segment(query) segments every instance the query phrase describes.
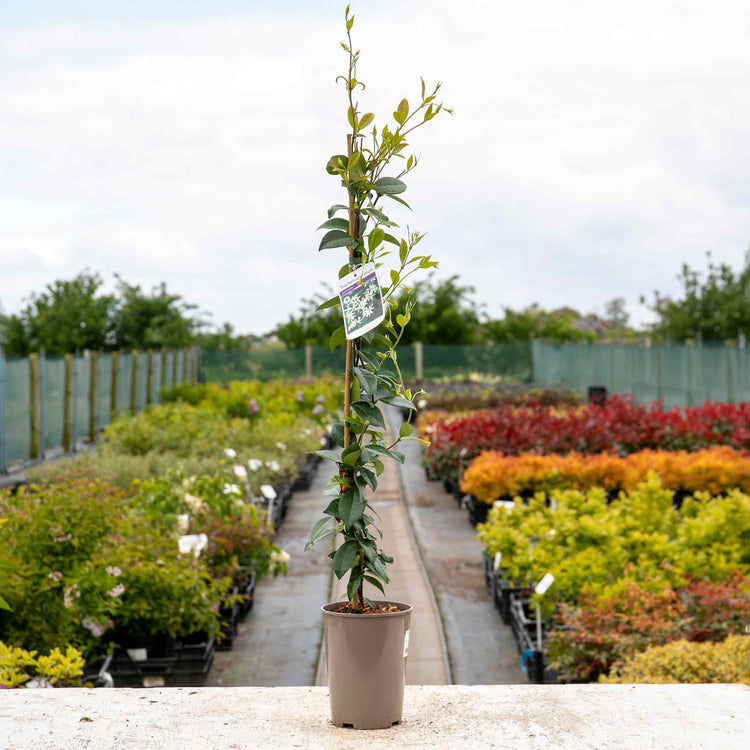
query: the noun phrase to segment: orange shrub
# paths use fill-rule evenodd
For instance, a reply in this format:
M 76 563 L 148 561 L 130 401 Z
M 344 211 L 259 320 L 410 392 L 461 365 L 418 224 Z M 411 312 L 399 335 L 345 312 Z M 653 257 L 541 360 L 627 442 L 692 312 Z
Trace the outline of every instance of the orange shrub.
M 644 451 L 623 457 L 605 453 L 597 455 L 583 455 L 572 453 L 566 456 L 526 454 L 506 456 L 499 452 L 484 452 L 473 461 L 464 474 L 461 483 L 461 490 L 488 504 L 501 497 L 531 494 L 535 492 L 562 489 L 585 490 L 597 486 L 613 491 L 633 489 L 652 472 L 658 475 L 664 488 L 684 492 L 708 491 L 713 496 L 737 487 L 744 492 L 750 491 L 750 454 L 724 446 L 720 446 L 691 453 L 684 451 Z

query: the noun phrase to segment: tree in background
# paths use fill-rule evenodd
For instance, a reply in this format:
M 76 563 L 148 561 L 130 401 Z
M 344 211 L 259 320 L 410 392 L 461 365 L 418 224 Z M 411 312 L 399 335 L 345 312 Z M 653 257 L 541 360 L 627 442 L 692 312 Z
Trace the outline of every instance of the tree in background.
M 18 314 L 0 315 L 0 344 L 9 356 L 24 356 L 42 349 L 49 355 L 59 355 L 85 349 L 97 350 L 167 348 L 185 347 L 206 342 L 219 348 L 248 349 L 247 338 L 235 336 L 231 324 L 226 324 L 215 333 L 203 331 L 208 325 L 201 315 L 195 313 L 196 306 L 186 302 L 178 295 L 168 293 L 165 282 L 148 293 L 118 277 L 116 294 L 99 294 L 103 281 L 99 275 L 86 270 L 71 280 L 58 280 L 48 285 L 41 294 L 32 294 Z
M 728 264 L 715 265 L 711 259 L 711 254 L 707 252 L 708 268 L 706 276 L 684 264 L 678 278 L 683 287 L 683 299 L 673 300 L 655 292 L 654 310 L 659 318 L 653 329 L 654 333 L 674 341 L 699 338 L 705 341 L 735 339 L 742 331 L 746 337 L 750 334 L 750 249 L 745 254 L 744 267 L 736 272 Z
M 288 321 L 278 326 L 272 332 L 288 349 L 301 348 L 308 344 L 314 346 L 329 346 L 330 332 L 341 325 L 341 311 L 339 307 L 331 307 L 321 310 L 317 308 L 336 293 L 329 284 L 322 284 L 324 292 L 317 292 L 310 298 L 303 298 L 297 317 L 290 315 Z
M 433 276 L 414 285 L 412 295 L 417 301 L 411 313 L 411 320 L 401 340 L 401 344 L 411 344 L 418 341 L 427 344 L 470 344 L 479 342 L 479 316 L 476 304 L 470 297 L 476 292 L 473 287 L 460 285 L 458 276 L 454 275 L 444 280 L 435 280 Z M 403 308 L 407 294 L 405 290 L 399 299 L 399 308 Z
M 235 333 L 234 328 L 230 323 L 225 323 L 215 331 L 201 331 L 195 335 L 195 343 L 206 351 L 248 351 L 252 346 L 252 337 L 239 335 Z
M 630 315 L 625 310 L 626 299 L 622 297 L 618 297 L 612 299 L 605 303 L 604 307 L 605 311 L 605 321 L 612 329 L 626 329 Z
M 85 271 L 70 281 L 58 280 L 48 285 L 43 293 L 31 295 L 21 313 L 4 316 L 4 346 L 8 355 L 23 356 L 43 348 L 48 354 L 59 355 L 79 349 L 109 348 L 114 343 L 113 314 L 114 295 L 97 295 L 103 281 L 99 275 Z
M 180 296 L 168 293 L 164 282 L 153 288 L 150 294 L 143 292 L 140 286 L 129 284 L 116 275 L 118 292 L 113 313 L 113 326 L 117 348 L 127 349 L 176 348 L 189 346 L 194 343 L 196 333 L 201 325 L 194 312 L 198 306 L 184 302 Z
M 497 320 L 489 320 L 484 325 L 485 338 L 492 343 L 526 342 L 535 339 L 540 339 L 558 342 L 593 340 L 597 337 L 593 331 L 580 329 L 573 324 L 576 319 L 575 311 L 567 309 L 556 312 L 548 312 L 534 304 L 517 313 L 509 308 L 504 309 L 504 318 Z M 578 315 L 579 320 L 583 317 Z

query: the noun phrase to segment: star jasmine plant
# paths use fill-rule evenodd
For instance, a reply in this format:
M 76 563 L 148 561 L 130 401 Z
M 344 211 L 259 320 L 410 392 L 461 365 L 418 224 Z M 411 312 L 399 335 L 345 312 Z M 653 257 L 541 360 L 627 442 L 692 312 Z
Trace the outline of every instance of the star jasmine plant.
M 327 230 L 318 250 L 345 248 L 349 257 L 339 272 L 339 279 L 373 262 L 379 271 L 385 318 L 379 327 L 353 340 L 347 340 L 344 324 L 331 333 L 330 349 L 346 346 L 344 419 L 332 425 L 331 436 L 342 451 L 321 450 L 314 453 L 336 464 L 338 470 L 331 478 L 328 504 L 321 519 L 314 524 L 306 549 L 322 539 L 341 536 L 340 544 L 331 555 L 335 575 L 340 579 L 347 575 L 348 612 L 364 613 L 377 607 L 363 595 L 365 580 L 382 592 L 389 580 L 386 566 L 394 560 L 379 547 L 380 533 L 366 493 L 376 489 L 386 459 L 404 463 L 404 454 L 396 449 L 400 441 L 414 439 L 410 423 L 403 423 L 394 437 L 386 435 L 386 424 L 380 403 L 414 410 L 414 393 L 405 387 L 396 352 L 415 303 L 405 282 L 416 272 L 436 267 L 437 262 L 415 250 L 425 235 L 415 231 L 398 232 L 398 225 L 385 213 L 388 200 L 409 208 L 401 195 L 407 190 L 402 178 L 417 166 L 417 156 L 405 154 L 410 134 L 441 113 L 452 111 L 436 100 L 440 84 L 428 91 L 422 78 L 418 103 L 413 109 L 406 98 L 399 100 L 391 122 L 377 127 L 373 113 L 361 113 L 355 97 L 366 86 L 356 77 L 360 52 L 353 47 L 351 33 L 354 20 L 347 5 L 345 15 L 347 40 L 341 44 L 348 56 L 347 74 L 338 76 L 347 93 L 347 153 L 330 157 L 326 172 L 339 178 L 347 194 L 348 203 L 332 205 L 327 220 L 318 228 Z M 356 297 L 361 301 L 342 311 L 349 328 L 365 319 L 374 320 L 379 297 L 376 285 Z M 324 302 L 318 310 L 342 305 L 338 295 Z M 402 308 L 397 300 L 397 292 L 403 288 L 407 291 Z

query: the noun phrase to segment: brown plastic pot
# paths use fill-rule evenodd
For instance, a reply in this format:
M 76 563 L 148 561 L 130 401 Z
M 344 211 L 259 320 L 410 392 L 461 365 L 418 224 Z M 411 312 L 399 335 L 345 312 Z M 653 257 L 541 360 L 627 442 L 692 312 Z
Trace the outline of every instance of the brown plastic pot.
M 399 608 L 398 612 L 371 614 L 347 614 L 330 611 L 338 604 L 327 604 L 322 609 L 324 628 L 325 649 L 332 722 L 338 726 L 348 725 L 358 729 L 376 729 L 387 728 L 401 721 L 402 715 L 409 628 L 412 609 L 411 605 L 395 602 L 376 601 L 375 604 L 392 604 Z

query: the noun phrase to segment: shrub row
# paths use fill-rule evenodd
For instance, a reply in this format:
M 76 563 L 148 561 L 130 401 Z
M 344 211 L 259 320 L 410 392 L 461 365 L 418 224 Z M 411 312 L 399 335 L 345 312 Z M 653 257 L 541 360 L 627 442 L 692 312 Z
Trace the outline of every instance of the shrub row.
M 610 451 L 623 455 L 649 449 L 694 451 L 714 445 L 726 445 L 739 450 L 750 450 L 750 403 L 737 406 L 731 404 L 707 403 L 703 407 L 665 410 L 660 403 L 638 406 L 628 397 L 617 396 L 608 400 L 603 407 L 588 405 L 575 408 L 549 407 L 534 403 L 526 407 L 502 406 L 492 410 L 480 411 L 422 427 L 430 440 L 422 458 L 429 477 L 455 481 L 463 450 L 463 461 L 470 461 L 484 451 L 495 450 L 512 456 L 527 452 L 567 454 L 571 452 L 594 454 Z
M 535 584 L 548 571 L 556 578 L 553 585 L 540 601 L 546 619 L 558 610 L 549 641 L 550 657 L 566 676 L 575 679 L 594 679 L 647 645 L 685 638 L 715 640 L 743 630 L 750 612 L 750 582 L 746 577 L 750 568 L 750 497 L 736 490 L 715 498 L 703 492 L 686 499 L 679 510 L 673 506 L 673 494 L 654 477 L 608 504 L 606 492 L 600 487 L 586 491 L 554 491 L 549 499 L 541 492 L 525 504 L 518 498 L 511 508 L 499 504 L 490 511 L 487 523 L 479 526 L 479 537 L 491 558 L 499 552 L 502 574 L 520 588 Z
M 750 494 L 750 454 L 721 446 L 694 452 L 644 451 L 623 457 L 611 454 L 583 455 L 572 453 L 566 456 L 526 454 L 518 456 L 507 456 L 499 452 L 486 452 L 477 457 L 464 472 L 460 485 L 461 490 L 486 503 L 519 495 L 528 496 L 540 491 L 550 492 L 555 489 L 585 490 L 601 486 L 611 493 L 634 488 L 645 480 L 650 471 L 659 476 L 662 486 L 670 490 L 689 493 L 704 490 L 716 496 L 735 487 Z

